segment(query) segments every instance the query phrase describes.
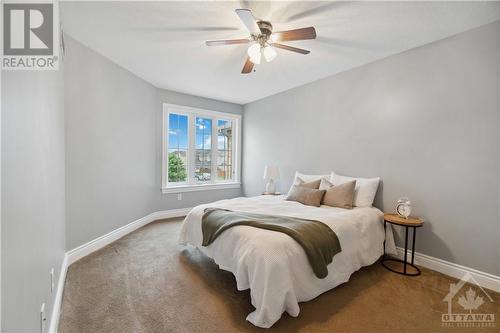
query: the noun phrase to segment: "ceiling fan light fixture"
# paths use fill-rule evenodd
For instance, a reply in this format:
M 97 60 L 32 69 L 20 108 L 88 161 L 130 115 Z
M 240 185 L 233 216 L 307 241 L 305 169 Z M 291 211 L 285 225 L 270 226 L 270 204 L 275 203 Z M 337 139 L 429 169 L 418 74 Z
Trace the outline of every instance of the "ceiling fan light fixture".
M 209 40 L 204 43 L 208 46 L 225 45 L 242 44 L 246 44 L 250 43 L 246 53 L 248 54 L 240 74 L 248 74 L 254 71 L 254 65 L 260 64 L 263 56 L 267 62 L 273 61 L 277 55 L 275 48 L 300 54 L 305 55 L 311 51 L 283 44 L 281 42 L 316 39 L 316 31 L 314 27 L 308 27 L 274 32 L 272 22 L 261 20 L 256 20 L 250 9 L 236 9 L 235 11 L 249 34 L 246 38 L 219 40 Z
M 250 58 L 250 61 L 255 64 L 260 64 L 261 58 L 261 48 L 260 44 L 256 43 L 249 47 L 247 53 Z
M 264 58 L 265 58 L 267 62 L 271 62 L 277 55 L 277 52 L 272 47 L 268 45 L 263 50 Z
M 256 57 L 250 57 L 250 60 L 252 63 L 257 65 L 260 64 L 261 60 L 261 56 L 260 54 Z

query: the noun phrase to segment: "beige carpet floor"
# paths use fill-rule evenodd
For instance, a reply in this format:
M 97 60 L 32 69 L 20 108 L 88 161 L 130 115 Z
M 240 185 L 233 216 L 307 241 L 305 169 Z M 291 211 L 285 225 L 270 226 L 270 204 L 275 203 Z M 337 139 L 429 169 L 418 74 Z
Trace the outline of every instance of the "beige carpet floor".
M 71 265 L 67 273 L 59 329 L 59 333 L 94 332 L 244 332 L 267 331 L 255 327 L 244 319 L 253 310 L 248 291 L 237 291 L 235 280 L 231 273 L 219 269 L 215 263 L 193 248 L 177 245 L 177 240 L 181 219 L 157 221 L 144 227 Z M 476 312 L 495 314 L 495 328 L 442 327 L 441 315 L 447 311 L 447 305 L 442 301 L 454 279 L 426 269 L 417 277 L 405 277 L 388 271 L 377 263 L 353 274 L 349 282 L 321 295 L 312 301 L 300 304 L 301 313 L 296 319 L 285 314 L 268 332 L 500 332 L 500 294 L 489 292 L 494 302 L 490 302 L 478 291 L 485 301 Z M 468 313 L 455 301 L 454 312 Z M 460 291 L 464 295 L 467 287 Z

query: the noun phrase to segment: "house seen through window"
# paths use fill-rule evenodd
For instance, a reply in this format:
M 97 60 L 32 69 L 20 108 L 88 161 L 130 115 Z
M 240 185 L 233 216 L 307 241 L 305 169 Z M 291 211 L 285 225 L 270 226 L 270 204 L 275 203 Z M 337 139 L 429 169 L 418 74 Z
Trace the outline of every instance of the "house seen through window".
M 235 144 L 238 137 L 239 116 L 231 114 L 167 105 L 164 111 L 164 128 L 166 133 L 164 145 L 166 155 L 163 162 L 167 164 L 163 169 L 165 174 L 162 188 L 166 189 L 185 186 L 236 183 L 239 177 L 234 166 L 238 163 L 236 153 L 239 148 Z

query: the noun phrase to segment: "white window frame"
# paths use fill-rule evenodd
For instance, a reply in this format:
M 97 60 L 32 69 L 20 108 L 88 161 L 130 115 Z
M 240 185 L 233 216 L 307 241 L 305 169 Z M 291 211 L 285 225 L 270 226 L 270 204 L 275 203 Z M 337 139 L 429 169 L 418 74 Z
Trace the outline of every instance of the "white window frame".
M 240 188 L 241 152 L 241 115 L 171 104 L 163 103 L 162 130 L 162 184 L 161 189 L 162 193 L 175 193 L 208 190 Z M 195 117 L 212 118 L 212 147 L 217 148 L 217 124 L 218 120 L 228 120 L 232 121 L 233 135 L 233 149 L 232 156 L 233 176 L 231 181 L 216 181 L 217 159 L 217 149 L 213 149 L 211 161 L 212 180 L 200 183 L 195 181 L 194 177 L 196 146 Z M 170 113 L 188 116 L 188 136 L 187 169 L 188 178 L 187 182 L 177 183 L 168 183 L 168 139 L 169 117 Z

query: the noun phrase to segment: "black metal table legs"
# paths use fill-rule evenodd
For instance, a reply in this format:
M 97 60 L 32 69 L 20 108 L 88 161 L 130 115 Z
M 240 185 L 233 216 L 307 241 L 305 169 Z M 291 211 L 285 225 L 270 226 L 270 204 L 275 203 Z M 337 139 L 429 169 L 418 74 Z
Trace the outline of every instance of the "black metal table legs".
M 416 227 L 409 226 L 405 226 L 405 247 L 404 256 L 403 260 L 398 259 L 394 258 L 386 258 L 385 247 L 385 238 L 383 243 L 384 251 L 381 263 L 385 268 L 393 272 L 404 275 L 411 276 L 417 276 L 421 274 L 420 268 L 414 265 L 415 239 L 416 241 Z M 408 229 L 413 228 L 412 247 L 411 257 L 411 261 L 409 264 L 407 259 L 408 257 Z M 403 270 L 402 272 L 390 267 L 384 263 L 390 261 L 403 263 Z M 408 266 L 411 266 L 416 272 L 408 272 Z M 386 221 L 384 221 L 384 232 L 386 232 Z

